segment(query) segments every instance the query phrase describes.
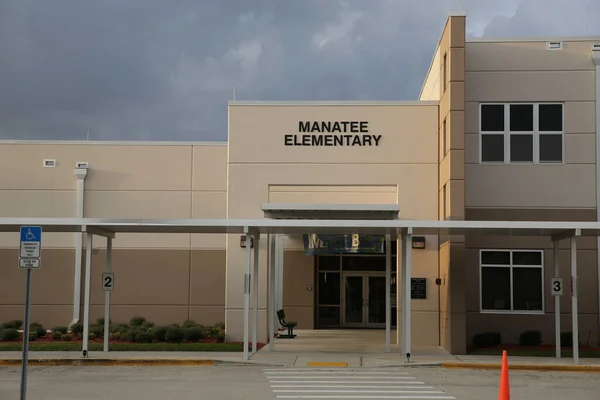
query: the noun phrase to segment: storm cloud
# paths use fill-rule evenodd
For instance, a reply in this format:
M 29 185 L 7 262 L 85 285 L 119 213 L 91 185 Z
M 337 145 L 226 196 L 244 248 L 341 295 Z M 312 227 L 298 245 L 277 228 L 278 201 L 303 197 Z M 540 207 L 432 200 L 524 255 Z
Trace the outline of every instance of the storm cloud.
M 416 100 L 448 12 L 459 8 L 467 12 L 468 36 L 600 35 L 600 3 L 596 0 L 344 0 L 305 0 L 301 1 L 267 0 L 50 0 L 0 0 L 0 139 L 81 139 L 102 140 L 162 140 L 225 141 L 227 129 L 227 101 L 233 99 L 233 87 L 238 100 Z

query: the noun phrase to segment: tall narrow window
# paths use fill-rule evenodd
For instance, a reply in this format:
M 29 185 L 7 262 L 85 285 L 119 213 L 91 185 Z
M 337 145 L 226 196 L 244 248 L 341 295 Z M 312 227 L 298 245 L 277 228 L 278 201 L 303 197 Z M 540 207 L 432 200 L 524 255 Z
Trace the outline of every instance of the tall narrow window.
M 447 69 L 448 71 L 447 58 L 448 60 L 447 53 L 443 55 L 442 74 L 442 78 L 443 88 L 443 92 L 445 92 L 447 88 L 448 80 Z
M 444 119 L 442 127 L 442 157 L 444 157 L 447 153 L 447 124 L 446 119 Z
M 446 220 L 447 214 L 447 184 L 445 184 L 442 189 L 442 220 Z

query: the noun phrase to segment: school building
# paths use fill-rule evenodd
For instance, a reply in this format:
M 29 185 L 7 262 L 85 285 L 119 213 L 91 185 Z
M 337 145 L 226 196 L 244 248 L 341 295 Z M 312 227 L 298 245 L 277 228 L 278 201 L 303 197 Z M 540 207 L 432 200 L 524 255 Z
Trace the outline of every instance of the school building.
M 310 214 L 310 206 L 330 207 L 332 220 L 342 206 L 392 210 L 396 219 L 415 220 L 506 221 L 600 221 L 600 144 L 597 139 L 600 114 L 600 37 L 557 38 L 466 39 L 466 14 L 454 13 L 448 17 L 419 95 L 414 101 L 309 101 L 303 102 L 231 101 L 228 106 L 228 141 L 221 143 L 193 142 L 4 141 L 0 143 L 0 217 L 58 217 L 167 219 L 330 218 Z M 432 235 L 412 237 L 412 340 L 415 345 L 440 346 L 455 354 L 463 354 L 475 334 L 490 331 L 500 332 L 505 342 L 515 342 L 524 330 L 540 330 L 546 343 L 554 342 L 554 302 L 549 286 L 554 273 L 554 248 L 549 238 L 470 234 L 450 236 Z M 116 235 L 112 252 L 115 280 L 111 317 L 114 322 L 125 322 L 137 315 L 161 325 L 191 319 L 206 325 L 225 321 L 228 341 L 242 340 L 244 309 L 243 279 L 245 246 L 239 234 L 142 233 Z M 385 287 L 385 237 L 348 234 L 348 236 L 311 234 L 283 236 L 282 305 L 289 319 L 298 321 L 298 329 L 384 329 L 386 296 L 391 296 L 392 326 L 399 320 L 399 250 L 393 237 L 391 286 Z M 33 273 L 32 319 L 49 328 L 82 320 L 84 244 L 81 233 L 49 233 L 44 235 L 43 267 Z M 578 238 L 580 341 L 597 344 L 600 331 L 598 238 Z M 0 233 L 0 322 L 23 318 L 24 274 L 17 266 L 19 238 L 17 233 Z M 95 240 L 92 251 L 91 321 L 103 317 L 104 297 L 99 284 L 106 248 L 105 240 Z M 261 240 L 259 341 L 266 340 L 268 240 Z M 561 275 L 568 284 L 570 257 L 567 242 L 560 245 Z M 563 331 L 570 331 L 571 295 L 562 296 Z

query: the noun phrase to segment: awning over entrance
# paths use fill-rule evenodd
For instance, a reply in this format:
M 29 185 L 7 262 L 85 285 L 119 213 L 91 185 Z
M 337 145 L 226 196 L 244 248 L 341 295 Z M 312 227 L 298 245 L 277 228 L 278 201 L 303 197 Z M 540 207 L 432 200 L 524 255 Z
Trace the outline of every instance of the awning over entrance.
M 310 204 L 285 203 L 263 203 L 262 208 L 265 218 L 276 219 L 318 219 L 341 220 L 393 220 L 398 219 L 399 209 L 399 205 L 395 204 Z

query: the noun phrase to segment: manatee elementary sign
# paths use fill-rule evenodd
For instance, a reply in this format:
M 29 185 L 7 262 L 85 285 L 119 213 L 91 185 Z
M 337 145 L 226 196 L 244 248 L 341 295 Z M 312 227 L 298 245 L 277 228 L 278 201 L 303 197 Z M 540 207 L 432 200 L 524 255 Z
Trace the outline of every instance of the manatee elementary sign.
M 298 134 L 284 134 L 284 146 L 311 146 L 315 147 L 326 146 L 378 146 L 383 135 L 379 134 L 374 134 L 369 131 L 368 121 L 299 121 Z

